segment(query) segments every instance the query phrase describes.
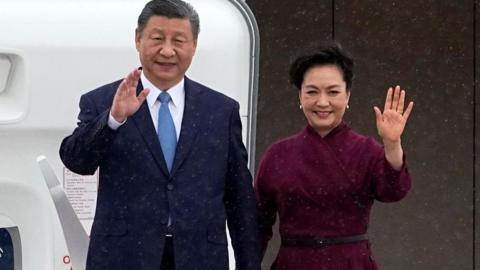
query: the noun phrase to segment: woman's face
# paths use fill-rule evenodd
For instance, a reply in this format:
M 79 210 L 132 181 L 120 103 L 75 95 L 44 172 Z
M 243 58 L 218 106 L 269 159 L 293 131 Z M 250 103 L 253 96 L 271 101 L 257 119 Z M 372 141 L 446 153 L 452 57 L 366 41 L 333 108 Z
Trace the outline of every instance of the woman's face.
M 347 92 L 346 83 L 339 68 L 335 65 L 324 65 L 320 66 L 314 66 L 306 71 L 299 95 L 301 105 L 306 118 L 311 127 L 319 134 L 323 137 L 340 124 L 342 120 L 345 110 L 349 100 L 350 92 Z

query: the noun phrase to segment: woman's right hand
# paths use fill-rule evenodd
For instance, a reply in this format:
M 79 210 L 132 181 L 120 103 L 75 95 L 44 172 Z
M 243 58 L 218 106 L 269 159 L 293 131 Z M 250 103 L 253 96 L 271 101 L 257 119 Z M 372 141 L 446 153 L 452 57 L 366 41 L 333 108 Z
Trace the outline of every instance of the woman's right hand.
M 391 88 L 388 89 L 385 103 L 383 113 L 379 108 L 375 106 L 374 109 L 376 116 L 376 123 L 379 135 L 380 135 L 385 143 L 395 143 L 400 141 L 401 136 L 403 132 L 409 116 L 413 108 L 413 102 L 410 102 L 404 112 L 405 98 L 406 94 L 405 90 L 401 90 L 400 86 L 396 86 L 395 89 Z
M 383 114 L 379 108 L 375 106 L 374 109 L 376 116 L 376 120 L 378 132 L 383 141 L 385 153 L 385 157 L 393 168 L 399 170 L 403 164 L 403 151 L 401 143 L 401 136 L 403 132 L 409 116 L 413 108 L 413 102 L 409 102 L 408 107 L 404 110 L 406 92 L 399 87 L 401 86 L 396 86 L 395 89 L 391 88 L 388 89 Z

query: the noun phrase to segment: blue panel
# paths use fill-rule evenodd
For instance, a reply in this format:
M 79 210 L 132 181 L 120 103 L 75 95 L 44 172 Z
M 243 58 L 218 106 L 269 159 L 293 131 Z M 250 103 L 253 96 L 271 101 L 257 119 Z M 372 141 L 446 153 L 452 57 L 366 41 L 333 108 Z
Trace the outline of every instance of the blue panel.
M 0 227 L 0 269 L 3 270 L 14 270 L 14 256 L 13 245 L 11 237 L 9 233 L 6 229 L 1 229 Z

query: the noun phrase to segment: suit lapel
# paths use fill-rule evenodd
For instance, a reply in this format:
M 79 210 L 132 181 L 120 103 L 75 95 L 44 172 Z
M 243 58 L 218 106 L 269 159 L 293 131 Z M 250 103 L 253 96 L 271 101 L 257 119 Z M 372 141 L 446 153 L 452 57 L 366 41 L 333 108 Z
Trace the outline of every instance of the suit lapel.
M 202 113 L 201 110 L 201 104 L 199 98 L 201 92 L 199 88 L 189 79 L 185 76 L 185 104 L 184 113 L 182 121 L 181 130 L 179 140 L 177 145 L 175 157 L 172 169 L 171 174 L 174 175 L 181 165 L 187 156 L 196 137 L 197 133 L 200 128 L 201 118 Z
M 163 173 L 167 176 L 169 175 L 168 171 L 163 155 L 161 148 L 153 122 L 148 106 L 148 103 L 145 101 L 140 107 L 139 109 L 131 118 L 139 130 L 148 148 L 154 157 L 157 164 L 161 169 Z M 137 89 L 137 96 L 143 88 L 140 80 Z

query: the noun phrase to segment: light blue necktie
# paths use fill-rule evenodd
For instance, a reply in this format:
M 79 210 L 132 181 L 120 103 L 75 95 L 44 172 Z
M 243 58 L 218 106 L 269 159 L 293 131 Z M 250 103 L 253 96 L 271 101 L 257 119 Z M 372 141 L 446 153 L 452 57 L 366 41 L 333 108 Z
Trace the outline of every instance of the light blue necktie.
M 168 105 L 168 104 L 171 99 L 170 95 L 167 92 L 163 91 L 157 98 L 161 103 L 158 116 L 158 125 L 157 129 L 158 136 L 166 163 L 168 168 L 169 172 L 171 171 L 174 159 L 177 141 L 175 127 Z

